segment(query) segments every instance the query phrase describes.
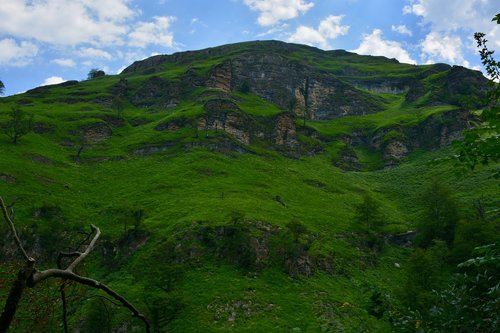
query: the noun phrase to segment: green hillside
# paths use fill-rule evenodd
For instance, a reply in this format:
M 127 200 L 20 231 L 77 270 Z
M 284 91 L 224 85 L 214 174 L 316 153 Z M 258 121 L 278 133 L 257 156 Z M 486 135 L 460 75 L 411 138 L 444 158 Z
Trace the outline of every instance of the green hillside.
M 110 75 L 90 80 L 36 88 L 25 93 L 0 99 L 0 123 L 7 122 L 14 105 L 33 116 L 33 131 L 12 144 L 6 135 L 0 139 L 0 195 L 14 207 L 14 220 L 27 250 L 45 267 L 54 267 L 57 253 L 78 244 L 91 223 L 103 231 L 98 245 L 79 270 L 81 274 L 102 280 L 137 306 L 149 319 L 156 332 L 391 332 L 397 312 L 405 308 L 405 292 L 414 245 L 395 242 L 393 236 L 417 229 L 426 208 L 420 197 L 435 179 L 450 189 L 460 217 L 457 230 L 465 230 L 473 222 L 487 237 L 469 242 L 459 252 L 455 235 L 456 247 L 427 249 L 444 257 L 436 289 L 449 281 L 457 263 L 471 257 L 473 247 L 498 242 L 500 196 L 497 182 L 490 178 L 494 165 L 464 176 L 456 176 L 451 145 L 472 117 L 463 102 L 467 97 L 484 95 L 487 80 L 475 71 L 444 65 L 413 66 L 382 57 L 361 56 L 343 51 L 323 51 L 305 46 L 275 42 L 252 42 L 152 58 L 135 63 L 119 75 Z M 75 285 L 68 286 L 70 331 L 89 332 L 142 331 L 141 322 L 130 318 L 128 311 L 102 298 L 98 292 Z M 21 305 L 11 332 L 61 332 L 59 284 L 54 280 L 30 291 Z M 10 236 L 2 237 L 0 276 L 7 286 L 14 280 L 19 261 Z M 373 199 L 379 212 L 376 228 L 362 221 L 359 210 L 366 197 Z M 487 227 L 475 221 L 479 199 L 486 213 Z M 384 313 L 373 315 L 379 300 L 383 300 Z M 0 301 L 6 300 L 8 288 L 0 288 Z M 0 230 L 9 235 L 6 224 Z M 474 109 L 484 107 L 477 101 Z

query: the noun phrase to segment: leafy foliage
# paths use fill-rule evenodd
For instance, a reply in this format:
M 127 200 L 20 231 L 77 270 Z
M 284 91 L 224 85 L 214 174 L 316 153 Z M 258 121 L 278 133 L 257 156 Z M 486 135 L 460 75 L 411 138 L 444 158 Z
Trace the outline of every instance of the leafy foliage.
M 447 287 L 440 290 L 435 290 L 435 285 L 427 285 L 427 297 L 433 301 L 424 305 L 419 309 L 410 310 L 395 318 L 394 323 L 399 332 L 428 332 L 433 333 L 448 332 L 495 333 L 500 329 L 500 282 L 498 278 L 500 273 L 500 255 L 495 244 L 485 245 L 474 250 L 473 257 L 458 265 L 460 272 L 454 275 L 452 281 Z M 425 276 L 430 272 L 427 265 L 432 263 L 428 262 L 419 267 L 425 269 L 420 276 L 423 282 L 433 281 L 433 277 Z M 425 250 L 419 250 L 418 255 L 425 257 Z M 421 302 L 424 299 L 420 296 L 414 300 Z
M 487 95 L 487 101 L 488 107 L 481 112 L 481 122 L 475 128 L 465 132 L 463 141 L 455 144 L 458 160 L 464 165 L 472 170 L 479 164 L 486 165 L 490 163 L 500 161 L 500 107 L 499 103 L 500 95 L 500 86 L 498 83 L 500 80 L 500 63 L 493 58 L 494 51 L 489 50 L 487 46 L 487 41 L 484 33 L 478 32 L 474 35 L 482 62 L 490 79 L 490 90 Z M 499 14 L 492 19 L 500 25 Z M 496 172 L 495 177 L 500 179 L 500 171 Z
M 356 221 L 369 229 L 379 229 L 383 224 L 383 218 L 382 214 L 380 210 L 380 205 L 370 194 L 366 193 L 363 196 L 363 202 L 355 206 L 355 219 Z
M 241 93 L 246 94 L 250 93 L 251 90 L 249 82 L 245 80 L 242 84 L 239 90 Z
M 90 80 L 105 76 L 106 75 L 104 71 L 100 69 L 96 68 L 94 68 L 90 70 L 88 74 L 87 79 Z
M 11 112 L 9 114 L 9 120 L 1 126 L 4 134 L 10 138 L 12 143 L 16 144 L 21 137 L 31 132 L 33 127 L 33 115 L 27 115 L 20 107 L 16 105 L 11 108 Z
M 436 179 L 433 179 L 421 194 L 420 201 L 423 212 L 417 227 L 417 244 L 422 247 L 427 247 L 431 245 L 434 240 L 444 240 L 450 248 L 453 243 L 456 226 L 459 220 L 458 206 L 455 200 L 453 199 L 451 189 Z
M 5 90 L 5 86 L 3 82 L 1 80 L 0 83 L 0 95 L 3 95 Z

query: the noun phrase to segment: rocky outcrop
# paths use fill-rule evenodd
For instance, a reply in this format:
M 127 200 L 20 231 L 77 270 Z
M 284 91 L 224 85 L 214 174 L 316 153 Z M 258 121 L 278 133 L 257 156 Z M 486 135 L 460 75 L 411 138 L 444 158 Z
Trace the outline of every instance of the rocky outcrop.
M 306 118 L 317 120 L 325 120 L 352 115 L 360 115 L 378 112 L 385 107 L 387 100 L 374 94 L 406 94 L 406 103 L 413 103 L 418 101 L 424 105 L 445 103 L 461 106 L 464 102 L 463 96 L 483 96 L 487 81 L 480 72 L 476 72 L 457 66 L 451 67 L 444 64 L 437 64 L 423 67 L 400 64 L 397 60 L 380 57 L 362 56 L 340 50 L 327 52 L 306 46 L 273 41 L 263 41 L 229 45 L 192 52 L 184 52 L 166 56 L 155 56 L 133 64 L 123 71 L 124 74 L 152 74 L 166 69 L 165 63 L 174 64 L 188 69 L 171 82 L 153 75 L 135 92 L 129 93 L 133 105 L 145 107 L 168 108 L 176 106 L 182 98 L 191 88 L 203 86 L 227 93 L 238 91 L 249 91 L 285 110 L 293 111 L 297 116 L 303 116 L 306 112 Z M 194 63 L 209 59 L 218 62 L 208 72 L 195 70 Z M 387 75 L 393 65 L 396 75 Z M 340 63 L 334 62 L 337 57 Z
M 254 54 L 246 54 L 232 60 L 228 60 L 214 67 L 209 75 L 206 86 L 227 92 L 238 90 L 244 85 L 248 85 L 251 92 L 268 101 L 278 105 L 284 109 L 289 109 L 291 104 L 295 105 L 294 110 L 297 115 L 302 115 L 307 110 L 307 117 L 313 119 L 332 119 L 343 116 L 365 114 L 379 111 L 381 108 L 376 98 L 345 83 L 331 75 L 319 72 L 300 62 L 291 60 L 283 55 L 272 53 L 256 53 Z
M 210 88 L 221 89 L 222 91 L 229 92 L 231 91 L 232 73 L 232 65 L 230 60 L 219 65 L 215 66 L 212 70 L 206 83 L 206 86 Z
M 173 132 L 177 131 L 182 128 L 187 128 L 192 127 L 193 123 L 193 120 L 187 117 L 178 117 L 159 123 L 155 128 L 155 130 L 160 131 L 168 131 Z
M 112 135 L 112 130 L 107 123 L 96 123 L 94 124 L 85 125 L 80 128 L 80 131 L 85 141 L 92 144 L 98 143 L 110 138 Z
M 339 168 L 346 171 L 361 171 L 362 166 L 352 146 L 347 145 L 340 151 L 338 155 L 333 161 L 334 165 Z
M 291 276 L 296 277 L 304 276 L 309 277 L 313 275 L 314 271 L 314 265 L 310 256 L 309 256 L 305 250 L 303 254 L 296 257 L 292 257 L 286 258 L 284 263 L 286 272 Z
M 146 145 L 133 149 L 132 152 L 133 154 L 141 156 L 146 156 L 154 154 L 160 152 L 169 150 L 177 146 L 179 144 L 176 142 L 166 142 L 166 143 L 151 145 Z
M 472 117 L 469 112 L 462 110 L 457 110 L 431 116 L 416 125 L 410 126 L 394 126 L 381 129 L 372 134 L 360 132 L 355 132 L 348 136 L 342 138 L 346 145 L 344 149 L 340 151 L 339 155 L 334 161 L 335 165 L 344 170 L 359 170 L 361 166 L 355 152 L 351 147 L 358 146 L 377 151 L 381 154 L 387 168 L 394 167 L 412 151 L 417 148 L 434 149 L 444 147 L 450 145 L 452 141 L 460 139 L 464 129 L 470 128 L 470 124 Z
M 167 254 L 169 261 L 173 263 L 192 264 L 206 256 L 216 260 L 220 260 L 233 265 L 244 271 L 257 272 L 269 267 L 276 267 L 282 270 L 290 276 L 296 278 L 313 276 L 317 271 L 322 271 L 324 267 L 330 267 L 325 272 L 331 274 L 341 273 L 336 267 L 337 259 L 334 254 L 317 256 L 310 251 L 311 245 L 316 237 L 306 229 L 298 237 L 286 229 L 265 222 L 240 220 L 228 224 L 218 225 L 213 225 L 209 223 L 195 221 L 190 226 L 178 231 L 175 238 L 168 241 L 162 251 Z
M 251 143 L 251 140 L 254 135 L 255 121 L 250 117 L 241 111 L 237 105 L 232 100 L 218 99 L 207 101 L 204 105 L 205 113 L 198 121 L 198 131 L 204 131 L 206 134 L 210 131 L 222 131 L 227 133 L 233 137 L 242 144 L 247 145 Z
M 274 122 L 273 140 L 274 144 L 280 147 L 284 147 L 288 149 L 292 149 L 297 148 L 298 144 L 295 122 L 295 119 L 293 115 L 289 113 L 283 113 L 278 116 Z
M 121 78 L 120 78 L 119 82 L 118 82 L 114 85 L 111 88 L 111 93 L 115 96 L 122 98 L 124 98 L 128 95 L 129 89 L 129 84 L 127 79 Z
M 167 109 L 175 107 L 180 102 L 181 92 L 180 86 L 169 81 L 156 76 L 153 76 L 143 82 L 137 90 L 130 95 L 130 102 L 135 106 L 148 108 L 153 107 L 161 109 Z
M 1 173 L 0 176 L 0 180 L 1 180 L 9 184 L 15 184 L 17 182 L 16 178 L 12 176 L 7 174 Z
M 39 134 L 43 134 L 54 133 L 55 129 L 55 127 L 54 125 L 50 125 L 42 122 L 35 122 L 33 125 L 33 132 Z
M 407 145 L 403 140 L 393 139 L 386 143 L 384 148 L 383 155 L 384 160 L 387 167 L 392 167 L 398 164 L 398 162 L 408 155 L 409 149 Z
M 406 101 L 410 103 L 416 101 L 420 98 L 428 95 L 427 104 L 448 104 L 462 106 L 465 104 L 472 104 L 473 107 L 480 107 L 485 105 L 483 101 L 488 87 L 488 80 L 484 77 L 480 71 L 474 71 L 460 66 L 446 67 L 441 66 L 441 69 L 447 68 L 447 70 L 428 77 L 425 82 L 415 80 L 411 86 L 406 96 Z
M 385 237 L 387 243 L 409 248 L 413 246 L 415 242 L 417 234 L 416 231 L 407 231 L 407 232 L 396 234 L 390 234 Z

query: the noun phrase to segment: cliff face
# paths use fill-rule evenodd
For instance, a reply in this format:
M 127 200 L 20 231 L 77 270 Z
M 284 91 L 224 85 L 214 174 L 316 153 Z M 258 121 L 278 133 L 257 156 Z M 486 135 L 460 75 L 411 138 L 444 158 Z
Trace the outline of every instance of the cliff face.
M 362 166 L 356 154 L 357 146 L 379 153 L 385 167 L 392 167 L 415 149 L 441 147 L 460 137 L 462 130 L 468 127 L 469 113 L 460 110 L 468 104 L 480 109 L 487 86 L 487 81 L 480 72 L 444 64 L 417 66 L 400 63 L 396 60 L 382 57 L 361 56 L 345 51 L 324 51 L 306 46 L 272 41 L 228 45 L 204 50 L 156 56 L 135 63 L 123 71 L 122 78 L 112 92 L 127 99 L 135 107 L 166 111 L 173 110 L 186 99 L 193 99 L 192 92 L 198 89 L 205 91 L 201 96 L 193 97 L 203 104 L 203 114 L 192 119 L 182 117 L 162 122 L 154 128 L 159 131 L 176 131 L 185 127 L 196 129 L 198 135 L 214 132 L 227 134 L 240 147 L 264 141 L 279 150 L 295 156 L 320 152 L 330 141 L 343 140 L 347 147 L 340 152 L 340 163 L 359 170 Z M 342 137 L 325 137 L 310 128 L 297 127 L 297 123 L 306 121 L 326 122 L 349 116 L 371 115 L 387 109 L 395 101 L 414 109 L 445 105 L 457 106 L 456 111 L 431 116 L 410 126 L 396 124 L 379 126 L 377 131 L 354 131 Z M 251 116 L 240 108 L 239 92 L 258 97 L 277 106 L 282 110 L 281 114 L 262 118 Z M 145 78 L 135 85 L 127 84 L 126 79 L 138 74 Z M 168 75 L 173 69 L 178 76 Z
M 487 86 L 487 81 L 480 73 L 461 67 L 442 64 L 419 66 L 400 64 L 396 60 L 379 57 L 361 56 L 344 51 L 325 51 L 305 46 L 272 41 L 228 45 L 204 50 L 156 56 L 135 63 L 124 70 L 123 75 L 155 75 L 145 81 L 130 99 L 135 106 L 148 106 L 153 105 L 166 108 L 175 106 L 186 88 L 203 87 L 218 89 L 228 93 L 240 90 L 245 86 L 250 92 L 301 117 L 306 111 L 306 117 L 313 120 L 326 120 L 353 115 L 361 115 L 378 112 L 384 109 L 387 103 L 379 94 L 405 95 L 406 103 L 418 102 L 428 105 L 444 104 L 463 105 L 466 99 L 473 96 L 479 97 L 483 96 Z M 159 79 L 156 75 L 165 70 L 166 66 L 183 67 L 188 68 L 176 81 Z M 214 64 L 208 70 L 202 73 L 194 71 L 191 67 L 206 59 L 212 59 Z M 481 102 L 475 101 L 475 105 L 480 106 Z
M 463 130 L 471 127 L 470 123 L 473 118 L 468 111 L 460 110 L 456 110 L 432 116 L 419 123 L 412 126 L 406 126 L 396 125 L 381 129 L 371 134 L 356 132 L 342 138 L 343 141 L 347 143 L 347 147 L 363 147 L 379 153 L 382 157 L 383 161 L 383 167 L 390 168 L 397 166 L 406 156 L 416 149 L 420 148 L 430 150 L 445 147 L 449 145 L 455 140 L 461 139 Z M 342 149 L 340 158 L 335 162 L 338 166 L 346 170 L 361 170 L 361 165 L 353 149 Z
M 210 73 L 206 83 L 207 87 L 221 89 L 227 92 L 238 90 L 245 84 L 249 87 L 251 92 L 268 101 L 278 105 L 284 109 L 289 109 L 301 117 L 305 111 L 310 119 L 325 120 L 348 115 L 357 115 L 377 112 L 381 110 L 380 101 L 368 94 L 351 86 L 332 76 L 316 71 L 312 68 L 297 61 L 291 60 L 280 54 L 272 54 L 260 53 L 245 55 L 233 60 L 226 61 L 214 67 Z

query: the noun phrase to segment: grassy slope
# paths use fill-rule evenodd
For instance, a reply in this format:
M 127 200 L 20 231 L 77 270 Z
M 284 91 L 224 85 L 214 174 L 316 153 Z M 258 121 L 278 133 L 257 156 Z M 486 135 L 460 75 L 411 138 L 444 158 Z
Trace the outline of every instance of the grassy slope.
M 96 257 L 86 267 L 90 274 L 101 278 L 145 308 L 141 295 L 153 279 L 170 277 L 167 265 L 153 260 L 161 256 L 164 241 L 192 225 L 193 220 L 222 226 L 229 222 L 228 214 L 234 211 L 244 212 L 247 220 L 264 222 L 282 227 L 295 218 L 303 222 L 317 237 L 311 247 L 315 254 L 336 253 L 338 269 L 346 273 L 330 275 L 320 272 L 309 278 L 293 279 L 276 267 L 270 267 L 256 274 L 249 274 L 224 261 L 204 257 L 201 264 L 182 267 L 184 275 L 166 297 L 180 299 L 182 309 L 167 326 L 172 332 L 277 331 L 329 332 L 343 329 L 347 331 L 388 331 L 388 324 L 368 315 L 366 310 L 369 296 L 373 290 L 388 289 L 400 283 L 401 276 L 393 263 L 404 261 L 405 250 L 387 246 L 374 267 L 364 262 L 364 256 L 349 240 L 349 235 L 364 228 L 353 222 L 353 209 L 365 191 L 370 192 L 380 204 L 386 218 L 385 232 L 395 232 L 413 229 L 418 212 L 414 202 L 426 179 L 436 175 L 449 183 L 464 206 L 469 206 L 472 199 L 482 195 L 494 199 L 498 189 L 488 178 L 487 171 L 466 178 L 454 179 L 450 164 L 429 165 L 427 161 L 443 153 L 414 152 L 403 166 L 396 169 L 366 172 L 343 172 L 332 165 L 334 147 L 319 155 L 293 160 L 261 147 L 254 147 L 260 154 L 225 155 L 199 148 L 187 151 L 180 146 L 148 156 L 135 156 L 129 152 L 140 145 L 176 140 L 196 141 L 191 130 L 185 129 L 173 134 L 155 131 L 156 124 L 169 118 L 184 115 L 195 116 L 203 111 L 200 105 L 185 101 L 169 112 L 148 112 L 128 106 L 125 110 L 125 120 L 142 119 L 150 123 L 134 127 L 127 123 L 124 127 L 114 129 L 112 138 L 83 151 L 83 164 L 73 163 L 76 147 L 61 146 L 62 142 L 76 139 L 75 131 L 84 124 L 97 122 L 113 111 L 87 102 L 68 104 L 53 101 L 76 91 L 87 92 L 89 101 L 117 81 L 118 77 L 108 77 L 71 87 L 53 87 L 22 109 L 35 113 L 35 120 L 56 126 L 52 134 L 29 134 L 16 146 L 9 144 L 4 136 L 0 142 L 0 173 L 14 177 L 17 181 L 14 185 L 0 180 L 0 192 L 8 201 L 19 198 L 16 208 L 16 220 L 20 228 L 41 221 L 33 218 L 33 212 L 46 204 L 61 207 L 65 220 L 64 225 L 48 226 L 58 230 L 77 230 L 93 223 L 100 226 L 107 238 L 118 239 L 123 236 L 124 222 L 117 212 L 126 212 L 133 208 L 144 209 L 147 215 L 143 227 L 152 233 L 148 242 L 130 257 L 116 273 L 108 271 Z M 399 123 L 415 123 L 432 114 L 449 110 L 449 106 L 419 109 L 401 106 L 401 101 L 393 98 L 392 107 L 379 114 L 346 118 L 323 123 L 313 122 L 308 125 L 325 135 L 338 135 L 358 129 L 371 130 Z M 242 110 L 254 116 L 272 116 L 280 110 L 252 96 L 240 95 Z M 0 117 L 4 118 L 10 104 L 30 96 L 23 95 L 6 99 L 0 106 Z M 236 321 L 227 321 L 236 301 L 243 302 L 251 311 L 236 306 Z M 286 209 L 273 199 L 278 195 L 287 203 Z M 116 157 L 99 163 L 94 159 L 103 157 Z M 42 156 L 51 161 L 43 163 L 36 156 Z

